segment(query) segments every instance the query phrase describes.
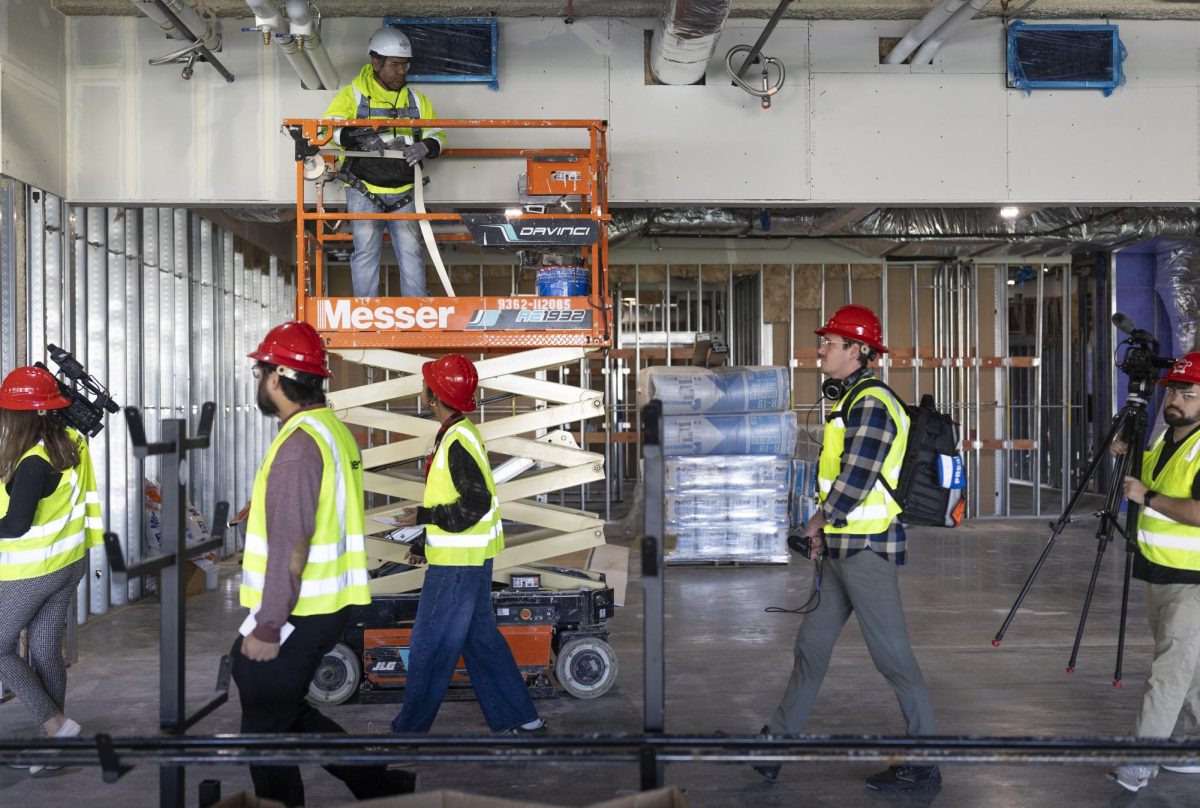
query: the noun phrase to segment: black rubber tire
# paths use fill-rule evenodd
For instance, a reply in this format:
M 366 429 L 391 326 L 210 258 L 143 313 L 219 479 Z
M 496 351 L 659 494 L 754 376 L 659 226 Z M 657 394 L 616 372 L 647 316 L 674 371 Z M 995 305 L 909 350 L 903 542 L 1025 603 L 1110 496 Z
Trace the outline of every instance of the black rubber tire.
M 310 684 L 307 696 L 308 701 L 314 705 L 325 706 L 339 705 L 349 700 L 358 690 L 362 673 L 361 660 L 347 644 L 339 643 L 325 655 Z
M 581 699 L 595 699 L 607 693 L 617 681 L 618 662 L 615 650 L 604 640 L 594 637 L 583 637 L 571 641 L 560 647 L 555 664 L 555 676 L 562 688 L 571 696 Z

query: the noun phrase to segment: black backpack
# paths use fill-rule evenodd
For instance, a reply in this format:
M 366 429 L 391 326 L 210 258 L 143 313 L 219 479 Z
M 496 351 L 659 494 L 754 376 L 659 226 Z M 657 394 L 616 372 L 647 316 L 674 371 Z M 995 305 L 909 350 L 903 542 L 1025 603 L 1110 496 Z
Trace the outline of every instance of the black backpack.
M 964 494 L 966 485 L 964 464 L 960 449 L 958 425 L 949 415 L 937 410 L 932 394 L 923 395 L 919 405 L 907 405 L 889 386 L 877 379 L 867 379 L 846 392 L 847 399 L 870 387 L 884 387 L 903 406 L 910 420 L 909 435 L 897 485 L 894 490 L 884 481 L 884 485 L 902 509 L 899 520 L 906 525 L 955 527 L 962 522 L 966 505 Z

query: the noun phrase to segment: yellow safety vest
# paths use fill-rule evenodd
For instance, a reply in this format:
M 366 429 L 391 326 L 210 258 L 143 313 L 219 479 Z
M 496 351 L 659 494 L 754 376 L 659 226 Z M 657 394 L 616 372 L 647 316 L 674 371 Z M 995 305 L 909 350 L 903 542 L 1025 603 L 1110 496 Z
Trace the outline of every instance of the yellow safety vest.
M 351 82 L 343 87 L 330 103 L 323 117 L 340 119 L 407 118 L 434 119 L 436 115 L 433 105 L 424 94 L 407 85 L 398 92 L 386 89 L 375 80 L 373 67 L 368 63 Z M 412 182 L 396 187 L 385 187 L 363 182 L 372 193 L 385 194 L 403 193 L 413 187 Z M 401 136 L 413 136 L 413 130 L 405 127 L 379 129 L 379 133 L 385 140 Z M 422 130 L 422 139 L 433 137 L 445 148 L 446 142 L 445 131 L 439 127 Z
M 22 537 L 0 540 L 0 580 L 18 580 L 39 577 L 62 569 L 83 558 L 87 549 L 103 544 L 103 527 L 98 490 L 86 440 L 80 432 L 67 428 L 67 433 L 76 444 L 79 455 L 79 464 L 63 473 L 55 490 L 38 502 L 31 528 Z M 34 456 L 50 461 L 44 445 L 41 441 L 22 455 L 17 465 L 27 457 Z M 10 500 L 6 488 L 0 484 L 0 511 L 7 513 Z
M 834 406 L 825 424 L 823 444 L 818 467 L 819 499 L 824 502 L 841 472 L 841 460 L 844 449 L 846 427 L 843 414 L 864 396 L 873 396 L 884 404 L 897 429 L 897 434 L 884 460 L 880 475 L 867 495 L 846 517 L 846 525 L 838 528 L 828 524 L 823 528 L 826 534 L 874 535 L 887 531 L 893 520 L 902 510 L 888 492 L 883 481 L 894 490 L 897 485 L 908 439 L 909 417 L 885 387 L 872 386 L 852 396 L 844 396 Z
M 291 614 L 304 616 L 334 613 L 349 605 L 369 604 L 370 600 L 364 533 L 364 504 L 362 463 L 357 444 L 349 431 L 329 408 L 301 412 L 293 417 L 280 429 L 257 473 L 253 489 L 245 546 L 240 602 L 242 606 L 253 608 L 261 603 L 269 550 L 265 506 L 269 471 L 280 446 L 298 428 L 313 438 L 322 455 L 322 477 L 313 535 L 310 540 L 307 560 L 301 576 L 300 594 Z
M 504 547 L 503 534 L 498 501 L 490 466 L 481 436 L 473 423 L 464 418 L 445 431 L 434 454 L 427 477 L 423 505 L 428 508 L 450 504 L 458 500 L 460 495 L 451 476 L 448 461 L 449 448 L 456 443 L 461 444 L 480 467 L 491 495 L 491 508 L 475 525 L 459 533 L 448 532 L 432 524 L 426 525 L 426 558 L 429 563 L 446 566 L 482 566 L 486 560 L 497 556 Z
M 1138 547 L 1144 558 L 1157 564 L 1177 569 L 1200 570 L 1200 527 L 1179 523 L 1154 510 L 1152 500 L 1151 507 L 1140 510 L 1138 524 Z M 1168 429 L 1164 429 L 1153 442 L 1143 461 L 1142 480 L 1147 487 L 1162 496 L 1191 499 L 1193 482 L 1200 471 L 1200 429 L 1193 433 L 1177 449 L 1159 476 L 1154 475 L 1163 448 Z

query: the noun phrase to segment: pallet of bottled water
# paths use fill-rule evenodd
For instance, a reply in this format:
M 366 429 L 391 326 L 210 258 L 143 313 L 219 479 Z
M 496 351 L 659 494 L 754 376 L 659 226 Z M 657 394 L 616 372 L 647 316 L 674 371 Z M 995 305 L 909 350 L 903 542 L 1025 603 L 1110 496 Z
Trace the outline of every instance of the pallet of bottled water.
M 785 563 L 789 561 L 786 539 L 788 525 L 791 463 L 788 457 L 723 455 L 702 457 L 670 456 L 665 459 L 664 516 L 669 551 L 667 563 Z

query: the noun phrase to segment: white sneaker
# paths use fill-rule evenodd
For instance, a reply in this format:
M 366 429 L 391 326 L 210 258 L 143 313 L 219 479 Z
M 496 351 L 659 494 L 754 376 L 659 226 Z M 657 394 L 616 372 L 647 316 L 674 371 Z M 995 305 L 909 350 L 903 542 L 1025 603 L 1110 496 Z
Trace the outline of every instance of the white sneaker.
M 1200 774 L 1200 765 L 1162 765 L 1161 768 L 1172 772 L 1188 774 Z
M 1157 766 L 1143 765 L 1125 765 L 1117 767 L 1107 774 L 1108 778 L 1127 790 L 1131 792 L 1136 792 L 1147 786 L 1149 782 L 1157 773 Z
M 72 719 L 67 719 L 55 734 L 54 737 L 61 738 L 68 738 L 80 736 L 82 729 L 80 725 Z M 62 767 L 49 765 L 34 765 L 29 767 L 30 775 L 35 775 L 44 770 L 57 770 Z

